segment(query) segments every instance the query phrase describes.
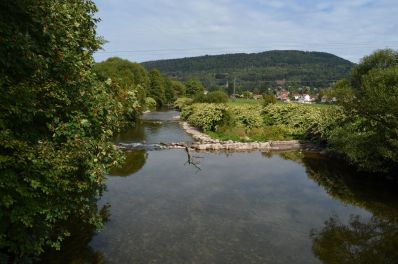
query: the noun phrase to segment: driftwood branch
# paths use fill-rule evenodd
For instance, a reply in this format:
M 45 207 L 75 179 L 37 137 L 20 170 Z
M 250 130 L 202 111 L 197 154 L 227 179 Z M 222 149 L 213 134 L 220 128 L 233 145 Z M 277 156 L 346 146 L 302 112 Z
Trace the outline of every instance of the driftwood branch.
M 201 163 L 197 161 L 195 161 L 195 158 L 203 158 L 201 157 L 192 156 L 191 151 L 190 153 L 190 149 L 186 144 L 185 149 L 185 150 L 187 154 L 187 162 L 185 164 L 193 165 L 194 166 L 199 170 L 201 170 L 201 169 L 198 165 Z

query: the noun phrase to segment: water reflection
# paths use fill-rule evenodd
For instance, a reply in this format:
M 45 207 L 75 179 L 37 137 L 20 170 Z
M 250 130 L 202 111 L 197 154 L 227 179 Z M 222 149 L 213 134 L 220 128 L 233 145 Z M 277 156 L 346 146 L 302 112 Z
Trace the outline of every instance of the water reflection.
M 62 247 L 60 251 L 58 251 L 52 248 L 46 250 L 45 254 L 42 255 L 39 263 L 48 264 L 101 264 L 105 263 L 104 257 L 102 252 L 92 248 L 89 244 L 97 230 L 93 225 L 83 224 L 78 219 L 74 219 L 67 225 L 71 236 L 63 241 Z M 110 216 L 109 211 L 110 205 L 104 205 L 100 211 L 100 214 L 104 223 L 108 221 Z
M 347 204 L 352 204 L 365 209 L 372 213 L 372 217 L 368 219 L 353 214 L 347 222 L 343 221 L 337 216 L 332 216 L 325 223 L 323 228 L 313 230 L 311 236 L 313 240 L 313 253 L 324 263 L 360 264 L 365 263 L 398 263 L 398 204 L 397 185 L 393 182 L 381 179 L 368 175 L 360 175 L 348 167 L 342 166 L 340 161 L 326 159 L 315 156 L 304 156 L 302 160 L 308 172 L 308 176 L 324 188 L 333 197 Z
M 75 240 L 69 239 L 61 253 L 46 259 L 48 263 L 265 263 L 388 263 L 396 263 L 397 233 L 398 202 L 395 185 L 356 173 L 342 163 L 315 154 L 296 152 L 272 153 L 191 153 L 200 157 L 200 170 L 192 166 L 186 166 L 187 154 L 184 150 L 165 150 L 161 151 L 136 151 L 127 153 L 125 166 L 112 171 L 112 175 L 124 176 L 131 175 L 135 177 L 109 177 L 105 194 L 99 204 L 112 204 L 111 219 L 105 226 L 103 231 L 93 236 L 95 231 L 89 227 L 76 225 Z M 116 138 L 116 142 L 144 142 L 151 143 L 185 141 L 191 140 L 176 122 L 171 120 L 175 112 L 148 113 L 143 123 Z
M 133 174 L 139 171 L 145 164 L 148 155 L 145 150 L 139 150 L 135 151 L 125 152 L 125 160 L 121 167 L 113 168 L 110 173 L 109 175 L 112 176 L 128 176 Z
M 314 230 L 312 234 L 313 244 L 313 252 L 323 263 L 328 264 L 338 263 L 343 264 L 394 264 L 398 263 L 398 222 L 387 218 L 372 217 L 370 220 L 363 219 L 359 216 L 352 216 L 348 224 L 344 224 L 336 215 L 325 222 L 325 226 L 320 230 Z

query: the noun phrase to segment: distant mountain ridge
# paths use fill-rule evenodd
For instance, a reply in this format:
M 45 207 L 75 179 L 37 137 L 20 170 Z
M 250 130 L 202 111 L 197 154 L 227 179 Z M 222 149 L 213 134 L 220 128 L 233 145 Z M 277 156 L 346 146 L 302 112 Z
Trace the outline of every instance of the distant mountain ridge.
M 208 55 L 196 57 L 150 61 L 142 63 L 145 68 L 150 69 L 156 68 L 163 74 L 183 81 L 192 78 L 196 78 L 202 81 L 206 88 L 225 87 L 236 78 L 238 88 L 242 90 L 262 90 L 283 84 L 287 86 L 294 86 L 325 87 L 329 86 L 332 81 L 341 79 L 347 76 L 355 64 L 349 61 L 332 54 L 323 52 L 288 50 L 275 50 L 256 53 L 243 53 L 216 55 Z

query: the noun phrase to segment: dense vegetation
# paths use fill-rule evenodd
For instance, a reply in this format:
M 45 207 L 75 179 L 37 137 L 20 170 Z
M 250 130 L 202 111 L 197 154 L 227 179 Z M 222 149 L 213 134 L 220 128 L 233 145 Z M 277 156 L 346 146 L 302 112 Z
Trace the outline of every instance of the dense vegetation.
M 104 178 L 107 171 L 119 161 L 120 155 L 111 141 L 114 132 L 127 123 L 131 123 L 139 110 L 138 90 L 125 84 L 119 80 L 115 81 L 108 79 L 104 82 L 98 79 L 93 71 L 92 54 L 100 48 L 101 43 L 96 36 L 95 25 L 97 21 L 94 17 L 97 8 L 92 1 L 87 0 L 55 1 L 17 0 L 0 2 L 0 82 L 2 93 L 0 102 L 0 262 L 19 263 L 30 262 L 47 247 L 59 248 L 62 242 L 71 232 L 64 224 L 89 225 L 96 229 L 101 225 L 102 217 L 97 210 L 96 201 L 104 188 Z
M 160 74 L 160 72 L 156 70 L 147 71 L 139 64 L 135 63 L 115 57 L 114 58 L 110 58 L 103 62 L 95 64 L 95 71 L 101 80 L 105 81 L 109 79 L 128 90 L 135 90 L 138 100 L 140 106 L 149 108 L 153 107 L 153 101 L 155 101 L 157 106 L 159 107 L 166 104 L 170 104 L 174 102 L 178 96 L 184 96 L 186 92 L 185 85 L 177 81 L 173 81 L 166 77 Z M 149 106 L 145 104 L 149 102 Z
M 366 57 L 353 70 L 351 76 L 345 80 L 339 81 L 328 93 L 337 97 L 339 105 L 324 105 L 276 104 L 267 100 L 262 107 L 260 104 L 249 105 L 221 104 L 216 105 L 208 104 L 194 104 L 183 107 L 182 116 L 192 124 L 216 137 L 223 139 L 250 140 L 303 139 L 308 139 L 326 145 L 335 152 L 340 154 L 360 169 L 371 172 L 394 174 L 398 168 L 398 51 L 388 50 L 379 50 L 371 55 Z
M 336 91 L 339 94 L 341 103 L 344 107 L 348 117 L 335 132 L 330 141 L 335 151 L 341 153 L 364 170 L 378 172 L 393 172 L 397 170 L 398 158 L 398 52 L 387 49 L 378 51 L 369 56 L 363 58 L 359 65 L 355 67 L 350 77 L 332 90 L 332 93 Z
M 319 88 L 325 88 L 330 86 L 333 80 L 337 80 L 347 77 L 354 64 L 348 61 L 331 54 L 319 52 L 309 52 L 289 50 L 285 51 L 270 51 L 253 54 L 231 54 L 167 60 L 153 61 L 142 63 L 148 69 L 156 68 L 163 74 L 181 81 L 186 81 L 192 78 L 196 78 L 202 82 L 207 90 L 220 89 L 225 89 L 230 95 L 233 91 L 233 82 L 236 77 L 236 92 L 251 91 L 257 93 L 264 93 L 269 88 L 274 88 L 277 86 L 282 86 L 293 91 L 303 86 Z
M 333 105 L 325 106 L 290 104 L 267 104 L 265 107 L 260 104 L 194 104 L 183 107 L 181 116 L 193 125 L 209 133 L 213 136 L 223 139 L 229 139 L 243 141 L 257 141 L 295 139 L 304 139 L 313 140 L 321 143 L 325 143 L 333 130 L 345 117 L 344 111 L 341 107 Z
M 215 92 L 200 96 L 204 89 L 201 83 L 190 78 L 202 74 L 201 81 L 208 87 L 222 85 L 233 76 L 237 76 L 242 89 L 259 88 L 257 80 L 274 81 L 278 79 L 295 80 L 305 85 L 311 80 L 337 79 L 345 75 L 353 64 L 329 54 L 293 51 L 215 56 L 162 62 L 157 65 L 163 73 L 188 81 L 184 84 L 167 78 L 153 68 L 149 72 L 137 64 L 116 58 L 94 65 L 92 54 L 100 48 L 101 42 L 96 36 L 95 4 L 89 0 L 55 1 L 17 0 L 0 2 L 0 83 L 2 90 L 0 107 L 0 262 L 27 262 L 40 255 L 46 247 L 59 248 L 71 231 L 63 225 L 69 222 L 99 228 L 103 219 L 96 206 L 96 201 L 104 188 L 104 176 L 109 169 L 119 163 L 121 156 L 111 141 L 114 132 L 134 121 L 145 105 L 151 107 L 172 103 L 177 97 L 190 96 L 194 98 L 177 99 L 176 105 L 183 109 L 182 116 L 195 126 L 223 137 L 237 136 L 239 140 L 261 140 L 295 138 L 305 138 L 325 143 L 363 169 L 378 172 L 393 172 L 397 170 L 398 154 L 398 53 L 390 50 L 380 51 L 362 60 L 347 80 L 338 83 L 331 93 L 337 93 L 342 106 L 319 107 L 268 103 L 264 106 L 257 104 L 249 105 L 213 104 L 226 101 L 225 93 Z M 209 104 L 192 104 L 195 99 Z M 156 62 L 144 64 L 151 69 Z
M 197 94 L 194 98 L 194 102 L 197 103 L 226 103 L 229 99 L 228 95 L 225 92 L 221 91 L 213 91 L 205 94 L 201 93 Z

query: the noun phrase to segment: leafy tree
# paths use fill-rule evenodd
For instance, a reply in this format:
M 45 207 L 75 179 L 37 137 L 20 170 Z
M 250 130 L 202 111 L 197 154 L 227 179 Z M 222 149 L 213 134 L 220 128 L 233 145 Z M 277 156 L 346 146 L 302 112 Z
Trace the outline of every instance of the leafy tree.
M 147 109 L 151 110 L 156 109 L 156 105 L 157 105 L 156 101 L 152 98 L 151 97 L 147 97 L 145 101 L 145 106 L 146 104 Z
M 204 88 L 202 84 L 198 81 L 194 79 L 192 79 L 185 83 L 186 89 L 186 95 L 191 97 L 204 92 Z
M 92 71 L 93 64 L 92 53 L 99 49 L 101 43 L 96 36 L 95 24 L 98 20 L 93 17 L 97 7 L 91 0 L 78 0 L 62 1 L 17 0 L 0 2 L 0 82 L 2 93 L 0 100 L 0 252 L 11 262 L 28 262 L 32 257 L 40 254 L 45 246 L 59 248 L 63 239 L 71 232 L 62 224 L 76 218 L 85 223 L 97 227 L 101 225 L 101 218 L 94 204 L 104 187 L 104 175 L 109 168 L 117 163 L 118 154 L 110 140 L 113 132 L 117 130 L 123 120 L 124 109 L 115 99 L 113 82 L 102 83 L 98 81 Z
M 205 103 L 225 103 L 227 102 L 229 98 L 227 94 L 225 92 L 221 91 L 213 91 L 206 94 L 197 94 L 194 99 L 194 102 Z
M 181 111 L 184 107 L 192 104 L 193 103 L 193 99 L 185 97 L 181 97 L 179 98 L 175 101 L 173 105 L 175 109 L 179 110 Z
M 327 97 L 330 101 L 334 98 L 342 105 L 346 105 L 352 103 L 354 99 L 354 92 L 353 92 L 349 81 L 347 80 L 340 80 L 330 89 L 329 89 L 322 94 Z
M 148 94 L 148 96 L 156 100 L 158 106 L 162 106 L 166 101 L 165 94 L 165 89 L 164 80 L 159 71 L 157 70 L 152 70 L 149 72 L 150 84 Z
M 392 173 L 397 169 L 398 157 L 398 52 L 387 49 L 375 52 L 371 55 L 364 58 L 359 65 L 354 68 L 351 78 L 351 85 L 354 98 L 350 104 L 346 104 L 345 107 L 351 118 L 347 123 L 336 131 L 331 139 L 331 142 L 336 150 L 344 154 L 353 162 L 363 169 L 376 172 L 385 172 Z
M 164 78 L 165 96 L 165 100 L 168 104 L 173 103 L 176 99 L 176 94 L 174 89 L 173 82 L 169 79 L 166 77 L 162 77 Z
M 149 80 L 147 71 L 138 63 L 133 63 L 129 61 L 114 57 L 115 58 L 110 58 L 103 62 L 95 64 L 95 70 L 102 80 L 110 78 L 115 82 L 122 86 L 125 91 L 131 91 L 135 93 L 140 103 L 144 104 L 146 96 L 147 91 L 149 86 Z
M 184 84 L 178 81 L 172 81 L 173 89 L 175 93 L 176 98 L 183 97 L 186 95 L 186 88 Z

